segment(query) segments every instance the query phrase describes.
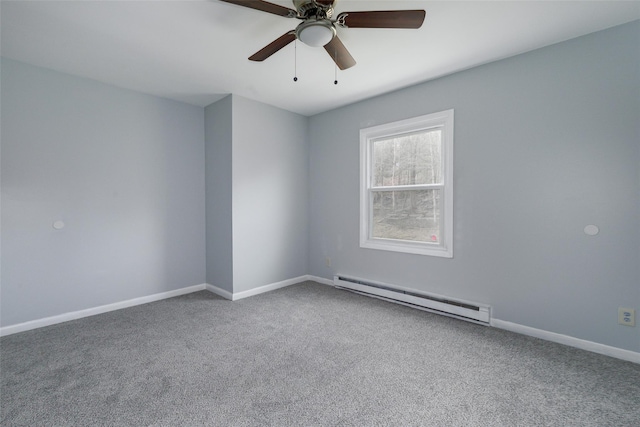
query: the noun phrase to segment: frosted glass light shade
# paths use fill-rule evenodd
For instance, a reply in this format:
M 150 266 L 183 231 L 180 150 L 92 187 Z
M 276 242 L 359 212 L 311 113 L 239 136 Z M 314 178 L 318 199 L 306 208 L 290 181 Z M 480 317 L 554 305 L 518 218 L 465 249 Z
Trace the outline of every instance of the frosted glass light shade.
M 299 40 L 308 45 L 314 47 L 320 47 L 325 45 L 331 41 L 335 35 L 335 31 L 332 27 L 320 22 L 316 22 L 300 28 L 297 35 Z

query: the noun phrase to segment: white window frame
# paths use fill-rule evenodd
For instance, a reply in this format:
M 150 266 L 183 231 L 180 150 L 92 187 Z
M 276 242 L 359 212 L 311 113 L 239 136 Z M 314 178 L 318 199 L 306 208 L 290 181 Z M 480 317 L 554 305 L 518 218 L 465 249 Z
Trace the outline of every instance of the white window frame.
M 367 128 L 360 130 L 360 247 L 365 248 L 441 257 L 453 258 L 453 147 L 454 109 L 444 111 Z M 440 242 L 436 243 L 377 238 L 372 237 L 372 218 L 373 214 L 372 201 L 372 146 L 374 141 L 393 136 L 417 132 L 439 128 L 442 132 L 442 183 L 433 185 L 413 186 L 420 189 L 432 189 L 436 188 L 441 190 L 441 211 L 440 215 L 442 234 Z M 385 190 L 392 190 L 394 187 L 386 187 Z

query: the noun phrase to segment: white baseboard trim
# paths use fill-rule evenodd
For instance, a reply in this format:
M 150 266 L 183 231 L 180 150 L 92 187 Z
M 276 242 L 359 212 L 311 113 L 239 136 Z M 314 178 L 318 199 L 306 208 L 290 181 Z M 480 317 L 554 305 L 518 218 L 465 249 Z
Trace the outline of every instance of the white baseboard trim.
M 271 291 L 278 289 L 296 284 L 301 282 L 306 281 L 308 276 L 304 275 L 295 278 L 289 279 L 271 284 L 266 285 L 245 291 L 234 293 L 232 300 L 234 301 L 256 295 Z
M 308 275 L 307 275 L 305 280 L 308 280 L 316 282 L 322 284 L 334 287 L 334 284 L 333 279 L 326 279 L 318 276 Z
M 233 301 L 233 294 L 230 292 L 214 285 L 210 284 L 206 284 L 205 289 L 228 300 Z
M 636 363 L 640 363 L 640 353 L 589 341 L 565 335 L 534 328 L 510 322 L 497 319 L 491 319 L 491 326 L 502 329 L 554 342 L 585 350 L 628 361 Z
M 211 284 L 206 284 L 205 289 L 222 297 L 231 301 L 237 301 L 237 300 L 253 296 L 271 291 L 296 284 L 306 281 L 312 281 L 332 286 L 334 281 L 311 275 L 303 275 L 294 278 L 266 285 L 245 291 L 233 293 Z
M 205 284 L 200 284 L 175 290 L 174 290 L 114 303 L 53 316 L 17 324 L 0 327 L 0 336 L 4 336 L 26 331 L 52 325 L 82 318 L 117 310 L 170 298 L 195 292 L 200 291 L 205 289 Z
M 267 285 L 253 289 L 233 294 L 232 300 L 237 300 L 267 292 L 300 283 L 306 281 L 313 281 L 330 286 L 334 286 L 333 281 L 316 276 L 310 275 L 302 275 L 302 276 Z M 228 293 L 228 292 L 223 290 L 223 292 Z
M 284 287 L 310 280 L 325 284 L 334 285 L 331 281 L 314 276 L 306 275 L 252 289 L 234 294 L 214 285 L 208 284 L 201 284 L 174 290 L 105 305 L 76 311 L 34 320 L 12 325 L 4 326 L 0 327 L 0 337 L 57 324 L 112 311 L 183 295 L 203 290 L 207 290 L 229 300 L 233 301 L 267 292 Z
M 310 280 L 325 285 L 333 286 L 333 280 L 325 279 L 321 277 L 304 274 L 306 275 L 296 277 L 267 285 L 245 291 L 233 293 L 214 285 L 208 283 L 205 285 L 205 289 L 213 293 L 231 301 L 236 301 L 243 298 L 246 298 L 272 291 L 289 286 Z

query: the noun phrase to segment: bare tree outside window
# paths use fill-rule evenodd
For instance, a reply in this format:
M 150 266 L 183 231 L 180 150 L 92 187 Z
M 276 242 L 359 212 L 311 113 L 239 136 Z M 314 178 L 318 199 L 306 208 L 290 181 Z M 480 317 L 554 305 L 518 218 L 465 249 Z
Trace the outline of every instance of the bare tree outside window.
M 454 110 L 448 110 L 403 120 L 360 129 L 360 247 L 450 258 L 453 258 L 453 130 Z
M 440 240 L 441 231 L 439 214 L 441 210 L 439 205 L 440 189 L 417 189 L 412 186 L 430 184 L 442 184 L 442 175 L 441 130 L 428 130 L 394 137 L 376 140 L 372 142 L 373 188 L 372 209 L 373 213 L 372 230 L 372 237 L 436 243 Z M 386 191 L 386 187 L 393 187 L 392 191 Z

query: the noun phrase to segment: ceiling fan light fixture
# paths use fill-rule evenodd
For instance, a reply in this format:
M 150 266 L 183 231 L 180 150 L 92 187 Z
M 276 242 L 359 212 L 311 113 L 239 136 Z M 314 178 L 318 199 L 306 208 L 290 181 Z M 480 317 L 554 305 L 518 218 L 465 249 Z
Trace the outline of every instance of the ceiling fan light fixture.
M 336 34 L 336 31 L 330 21 L 324 20 L 320 20 L 316 21 L 307 21 L 300 24 L 296 30 L 296 35 L 299 40 L 312 47 L 319 47 L 324 46 L 331 41 Z

